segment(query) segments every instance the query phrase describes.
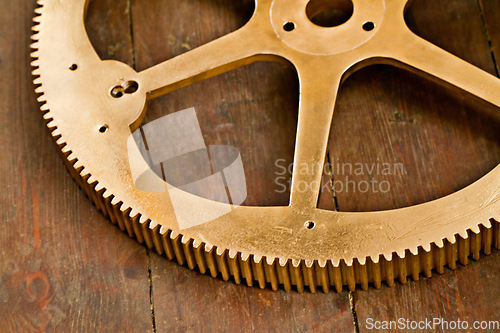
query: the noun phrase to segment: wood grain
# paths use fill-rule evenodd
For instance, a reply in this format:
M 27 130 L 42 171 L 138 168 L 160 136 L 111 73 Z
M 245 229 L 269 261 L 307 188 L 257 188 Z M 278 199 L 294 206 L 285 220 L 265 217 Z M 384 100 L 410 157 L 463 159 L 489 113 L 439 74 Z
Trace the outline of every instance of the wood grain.
M 0 92 L 3 108 L 0 114 L 0 150 L 2 154 L 0 165 L 0 257 L 0 330 L 7 332 L 31 332 L 54 331 L 72 332 L 97 331 L 149 331 L 151 327 L 146 249 L 136 246 L 134 241 L 107 222 L 88 201 L 69 176 L 58 155 L 41 115 L 33 89 L 29 57 L 30 51 L 29 46 L 34 5 L 32 1 L 1 1 L 0 21 L 3 26 L 10 27 L 0 35 L 0 65 L 4 84 Z
M 302 332 L 310 331 L 321 332 L 352 332 L 354 327 L 347 293 L 337 294 L 314 294 L 278 291 L 274 292 L 269 289 L 262 290 L 207 277 L 187 269 L 156 255 L 152 255 L 153 289 L 156 326 L 156 332 L 186 331 L 217 332 Z
M 479 3 L 481 5 L 483 17 L 485 22 L 485 28 L 490 44 L 492 56 L 495 61 L 497 76 L 500 76 L 500 12 L 498 9 L 498 1 L 492 0 L 480 0 Z

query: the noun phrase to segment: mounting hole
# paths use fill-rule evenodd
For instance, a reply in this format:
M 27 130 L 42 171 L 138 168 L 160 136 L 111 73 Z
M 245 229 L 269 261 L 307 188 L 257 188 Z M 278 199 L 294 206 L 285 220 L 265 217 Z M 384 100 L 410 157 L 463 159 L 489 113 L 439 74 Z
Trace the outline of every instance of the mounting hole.
M 112 97 L 117 98 L 119 98 L 123 96 L 124 94 L 124 88 L 122 86 L 118 85 L 113 88 L 112 89 L 110 93 Z
M 295 23 L 291 22 L 287 22 L 283 25 L 283 29 L 288 32 L 290 32 L 294 30 L 295 28 Z
M 338 26 L 348 21 L 352 17 L 354 8 L 351 0 L 310 0 L 306 7 L 306 14 L 310 21 L 316 25 L 323 27 L 333 27 Z
M 308 222 L 304 222 L 306 223 L 304 224 L 306 228 L 310 230 L 315 228 L 315 222 L 311 221 L 306 221 Z
M 103 125 L 99 128 L 99 132 L 101 133 L 105 133 L 107 132 L 109 128 L 108 125 Z
M 68 68 L 72 71 L 74 71 L 78 69 L 78 65 L 77 64 L 73 64 Z
M 135 81 L 127 81 L 123 86 L 123 90 L 125 94 L 131 94 L 136 92 L 139 88 L 139 84 Z
M 362 27 L 363 27 L 363 30 L 367 31 L 371 31 L 375 28 L 375 24 L 373 22 L 369 21 L 367 22 L 365 22 Z

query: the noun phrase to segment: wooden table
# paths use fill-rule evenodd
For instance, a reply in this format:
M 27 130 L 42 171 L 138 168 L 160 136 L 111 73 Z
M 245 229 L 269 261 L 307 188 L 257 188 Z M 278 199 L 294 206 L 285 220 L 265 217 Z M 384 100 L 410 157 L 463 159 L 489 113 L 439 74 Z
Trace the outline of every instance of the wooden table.
M 448 320 L 500 320 L 500 259 L 498 251 L 467 266 L 427 279 L 362 291 L 322 294 L 261 290 L 211 278 L 177 265 L 141 246 L 107 221 L 85 197 L 64 168 L 42 118 L 33 89 L 29 56 L 29 48 L 34 2 L 1 0 L 0 67 L 2 76 L 0 126 L 0 331 L 10 332 L 49 331 L 157 331 L 316 331 L 367 332 L 370 320 L 422 320 L 440 317 Z M 404 71 L 387 66 L 372 66 L 356 73 L 347 80 L 340 91 L 328 155 L 334 167 L 336 160 L 351 163 L 402 163 L 405 171 L 377 177 L 392 184 L 389 193 L 338 192 L 334 197 L 328 187 L 321 193 L 321 208 L 354 211 L 390 209 L 425 202 L 451 193 L 473 182 L 500 163 L 500 117 L 497 109 L 480 104 L 454 88 L 439 85 Z M 282 64 L 257 63 L 160 98 L 150 103 L 147 121 L 194 105 L 202 116 L 201 125 L 207 144 L 232 144 L 242 151 L 249 184 L 247 205 L 281 205 L 287 203 L 288 193 L 276 193 L 276 159 L 284 159 L 284 165 L 292 161 L 297 110 L 297 79 L 293 68 Z M 141 70 L 216 38 L 241 26 L 251 13 L 252 1 L 208 0 L 165 1 L 98 0 L 91 2 L 87 20 L 88 33 L 99 55 L 105 59 L 117 59 Z M 496 0 L 415 0 L 407 15 L 408 24 L 419 35 L 498 77 L 500 60 L 500 2 Z M 358 182 L 372 178 L 366 174 L 351 177 Z

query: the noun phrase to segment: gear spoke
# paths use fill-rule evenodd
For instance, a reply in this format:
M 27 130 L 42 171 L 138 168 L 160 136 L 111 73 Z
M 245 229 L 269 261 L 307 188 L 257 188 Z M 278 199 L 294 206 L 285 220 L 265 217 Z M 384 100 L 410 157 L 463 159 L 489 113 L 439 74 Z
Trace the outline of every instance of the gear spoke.
M 434 78 L 442 80 L 476 96 L 488 102 L 500 107 L 500 79 L 444 50 L 409 31 L 402 33 L 405 42 L 399 44 L 397 54 L 390 57 L 415 69 L 420 70 Z
M 332 63 L 319 61 L 312 64 L 308 64 L 298 67 L 300 82 L 300 97 L 299 114 L 296 143 L 294 162 L 294 169 L 291 188 L 291 206 L 301 209 L 311 209 L 316 208 L 319 194 L 328 141 L 336 99 L 344 68 L 334 68 L 326 72 L 324 67 L 332 67 Z
M 229 71 L 260 60 L 268 60 L 274 56 L 273 52 L 268 49 L 275 43 L 276 39 L 267 37 L 257 19 L 253 18 L 244 27 L 213 41 L 140 72 L 139 77 L 144 88 L 149 92 L 148 98 L 154 98 L 197 82 Z

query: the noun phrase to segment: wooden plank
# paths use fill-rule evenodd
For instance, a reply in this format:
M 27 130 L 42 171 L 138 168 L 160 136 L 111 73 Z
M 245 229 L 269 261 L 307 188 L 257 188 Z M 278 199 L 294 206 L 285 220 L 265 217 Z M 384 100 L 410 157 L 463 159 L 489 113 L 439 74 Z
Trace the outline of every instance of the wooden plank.
M 130 22 L 130 0 L 124 0 L 115 1 L 105 0 L 91 0 L 88 8 L 85 20 L 85 24 L 88 36 L 97 53 L 102 60 L 115 60 L 123 62 L 133 67 L 134 63 Z
M 0 91 L 0 98 L 3 102 L 4 108 L 0 115 L 0 149 L 2 156 L 0 164 L 0 243 L 0 322 L 3 330 L 8 332 L 73 331 L 151 331 L 151 315 L 149 299 L 149 283 L 146 251 L 104 219 L 84 196 L 63 166 L 43 121 L 33 89 L 29 56 L 30 52 L 29 45 L 34 5 L 34 1 L 2 1 L 0 20 L 3 26 L 9 27 L 0 36 L 0 69 L 6 84 Z
M 352 332 L 354 327 L 347 293 L 338 294 L 332 293 L 326 294 L 319 292 L 315 294 L 279 291 L 273 291 L 269 289 L 262 290 L 257 287 L 249 287 L 211 278 L 187 269 L 156 255 L 152 255 L 153 288 L 156 328 L 156 332 L 189 331 L 216 332 L 303 332 L 307 331 L 330 332 Z
M 137 70 L 142 70 L 218 38 L 244 25 L 252 15 L 254 6 L 252 0 L 235 1 L 221 0 L 213 0 L 207 1 L 193 0 L 177 2 L 153 0 L 146 4 L 136 1 L 132 1 L 133 35 L 135 46 L 136 62 Z
M 497 75 L 500 75 L 500 12 L 498 9 L 498 1 L 492 0 L 481 0 L 479 2 L 481 6 L 490 43 L 492 53 L 495 60 Z

